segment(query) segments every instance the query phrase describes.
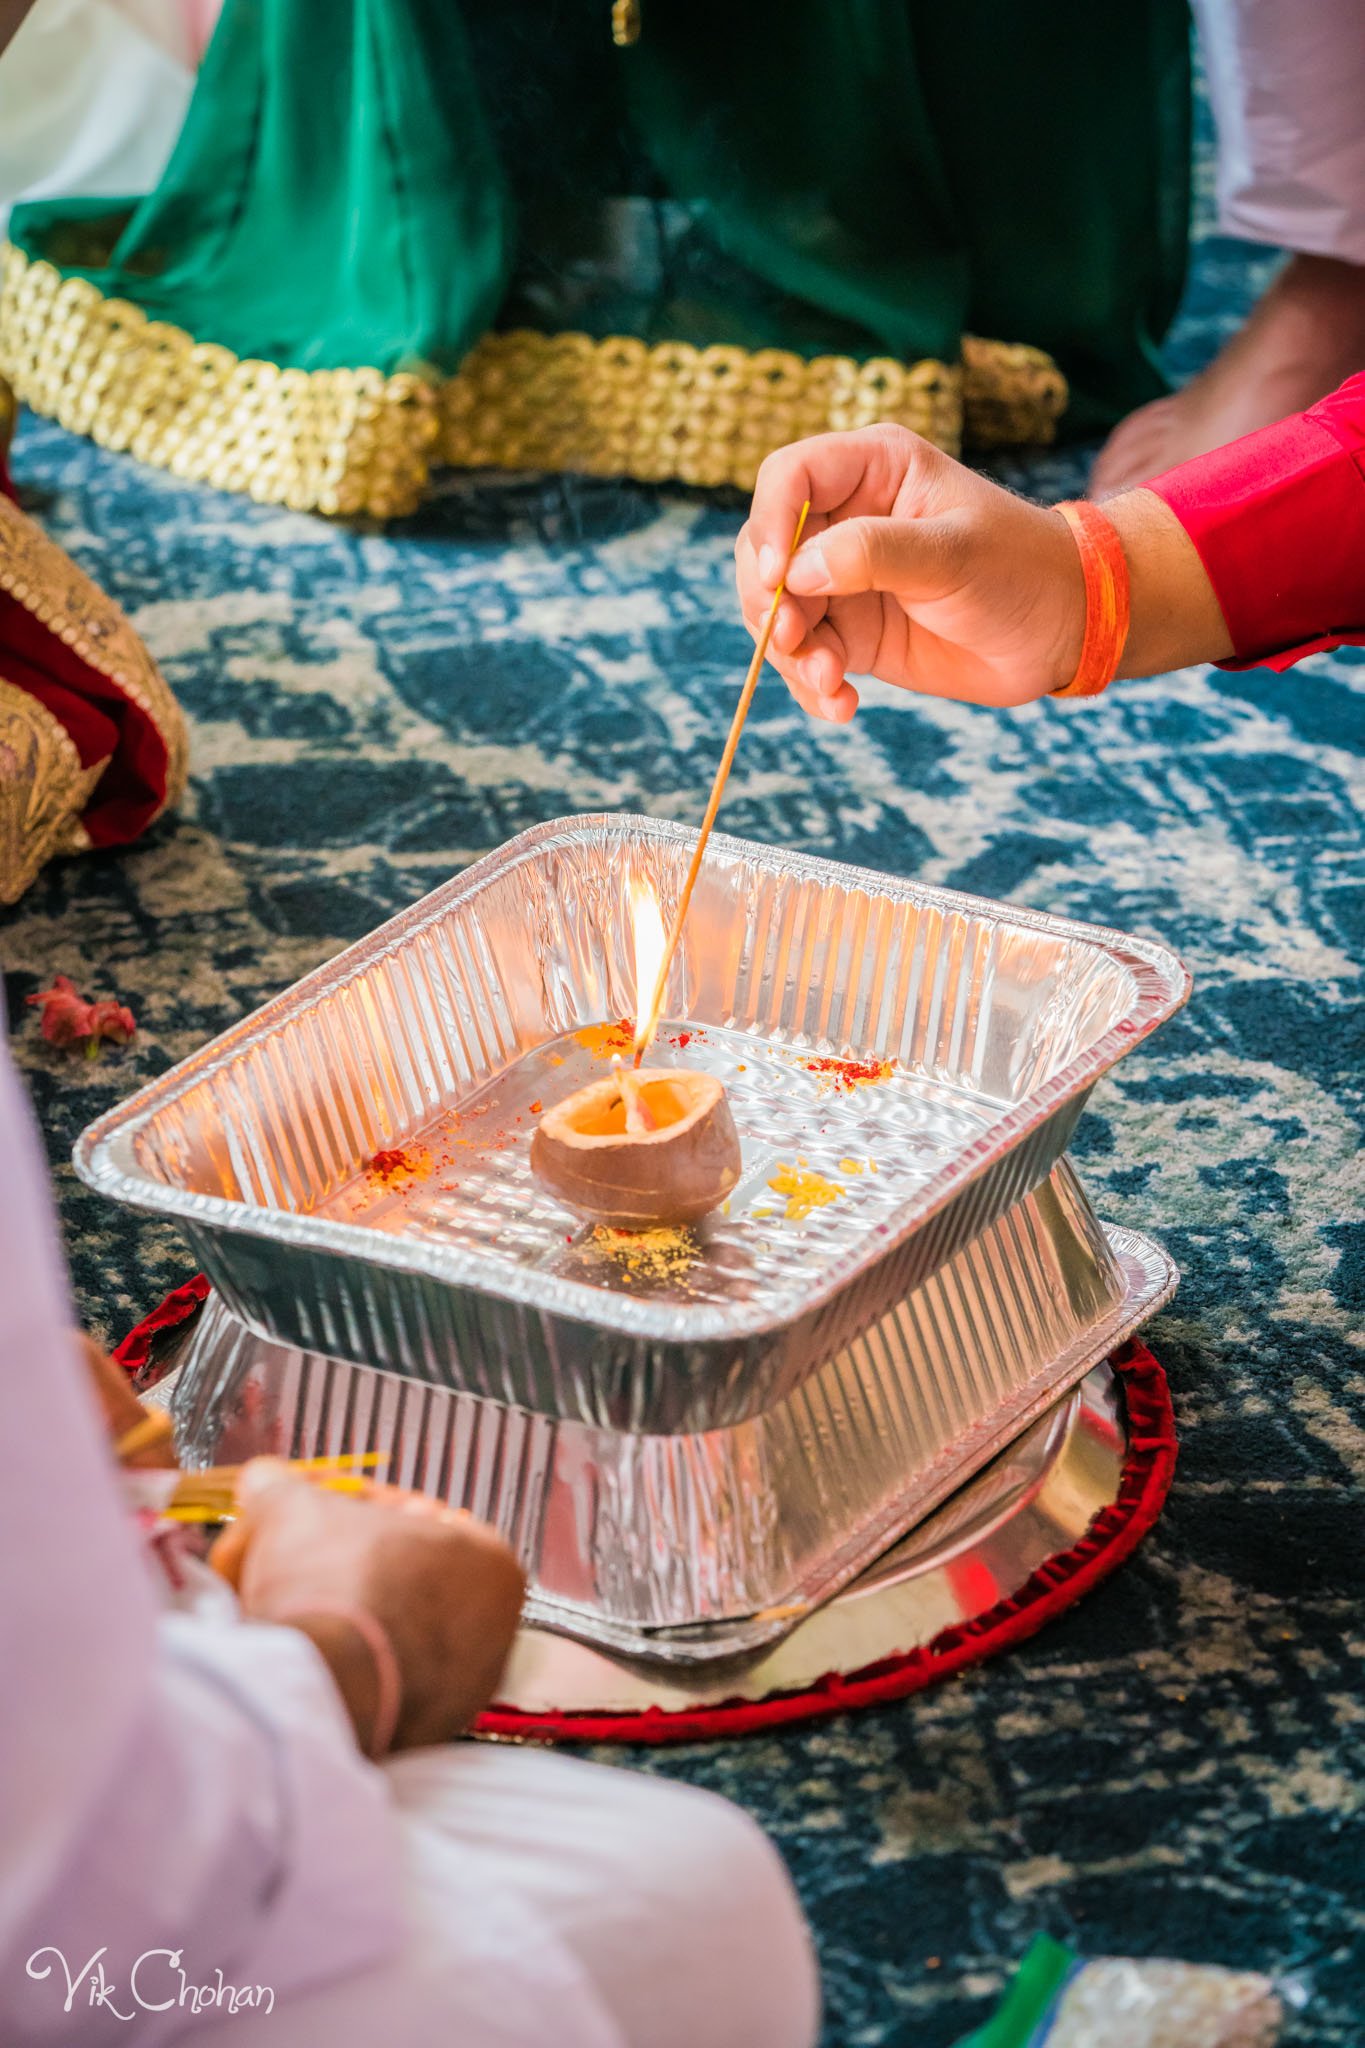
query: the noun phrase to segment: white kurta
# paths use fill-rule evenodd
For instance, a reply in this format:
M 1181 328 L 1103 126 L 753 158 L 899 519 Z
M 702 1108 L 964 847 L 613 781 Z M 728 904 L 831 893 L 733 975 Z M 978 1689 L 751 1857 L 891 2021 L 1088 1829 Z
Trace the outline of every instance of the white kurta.
M 70 1331 L 72 1317 L 44 1172 L 6 1048 L 0 1047 L 0 1393 L 9 1449 L 0 1494 L 0 2041 L 12 2048 L 219 2038 L 253 2048 L 677 2048 L 808 2048 L 817 2028 L 814 1966 L 804 1926 L 781 1862 L 753 1824 L 723 1802 L 684 1786 L 526 1750 L 466 1745 L 417 1753 L 378 1770 L 361 1759 L 325 1664 L 297 1631 L 243 1623 L 230 1597 L 182 1614 L 164 1610 L 120 1495 Z M 193 1986 L 217 2001 L 195 2012 Z
M 1226 233 L 1292 251 L 1365 264 L 1365 4 L 1357 0 L 1193 0 L 1217 133 L 1219 225 Z

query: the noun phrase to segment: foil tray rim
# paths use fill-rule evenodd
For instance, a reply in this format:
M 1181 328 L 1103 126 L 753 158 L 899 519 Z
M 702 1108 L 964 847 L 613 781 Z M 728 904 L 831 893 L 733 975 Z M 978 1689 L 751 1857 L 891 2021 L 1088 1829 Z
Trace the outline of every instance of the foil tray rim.
M 646 1341 L 675 1342 L 682 1313 L 689 1341 L 740 1341 L 772 1332 L 772 1318 L 739 1305 L 665 1303 L 604 1292 L 585 1283 L 525 1268 L 490 1246 L 477 1252 L 372 1231 L 360 1225 L 202 1194 L 158 1180 L 127 1163 L 134 1137 L 149 1119 L 323 997 L 345 988 L 467 900 L 553 845 L 616 832 L 690 853 L 700 836 L 694 827 L 634 813 L 590 812 L 553 818 L 510 839 L 303 977 L 91 1123 L 74 1143 L 72 1158 L 77 1175 L 93 1190 L 131 1207 L 190 1225 L 368 1263 Z M 1180 957 L 1160 941 L 839 861 L 715 833 L 710 850 L 810 882 L 866 890 L 900 903 L 990 919 L 1104 950 L 1132 972 L 1138 988 L 1130 1009 L 1056 1074 L 1013 1106 L 918 1189 L 894 1224 L 879 1225 L 842 1257 L 823 1265 L 807 1293 L 775 1327 L 785 1327 L 821 1310 L 867 1268 L 900 1248 L 981 1176 L 1184 1005 L 1194 982 Z

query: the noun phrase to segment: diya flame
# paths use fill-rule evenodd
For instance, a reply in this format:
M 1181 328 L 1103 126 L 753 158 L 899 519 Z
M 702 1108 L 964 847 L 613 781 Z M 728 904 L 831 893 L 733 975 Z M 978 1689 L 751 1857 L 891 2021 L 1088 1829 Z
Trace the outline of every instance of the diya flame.
M 653 1038 L 657 1025 L 662 992 L 657 986 L 666 948 L 666 932 L 657 893 L 649 883 L 638 878 L 631 881 L 629 892 L 632 913 L 635 974 L 635 1017 L 634 1052 L 637 1065 Z

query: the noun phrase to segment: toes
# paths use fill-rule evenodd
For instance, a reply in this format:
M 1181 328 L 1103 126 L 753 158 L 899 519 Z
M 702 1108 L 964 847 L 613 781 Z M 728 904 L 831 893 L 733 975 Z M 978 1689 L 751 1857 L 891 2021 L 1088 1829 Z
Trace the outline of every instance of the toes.
M 1174 403 L 1169 397 L 1144 406 L 1120 422 L 1103 445 L 1092 468 L 1087 493 L 1094 500 L 1132 488 L 1171 465 L 1171 434 L 1175 424 Z

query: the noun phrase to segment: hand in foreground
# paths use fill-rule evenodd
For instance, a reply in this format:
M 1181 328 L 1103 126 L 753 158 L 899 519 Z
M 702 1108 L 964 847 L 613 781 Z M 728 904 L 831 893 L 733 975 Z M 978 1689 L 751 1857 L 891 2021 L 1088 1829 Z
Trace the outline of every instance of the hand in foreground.
M 369 1752 L 380 1695 L 373 1653 L 355 1627 L 328 1609 L 359 1606 L 385 1629 L 397 1657 L 402 1689 L 394 1749 L 444 1742 L 464 1732 L 493 1696 L 516 1629 L 524 1588 L 523 1575 L 510 1548 L 490 1529 L 423 1496 L 381 1487 L 361 1497 L 330 1492 L 267 1458 L 246 1465 L 239 1484 L 239 1516 L 214 1545 L 210 1562 L 235 1587 L 246 1618 L 296 1625 L 317 1644 L 335 1677 L 363 1749 Z
M 859 701 L 849 675 L 869 674 L 919 692 L 1001 707 L 1022 705 L 1068 682 L 1077 667 L 1085 625 L 1084 585 L 1076 543 L 1060 513 L 1025 501 L 962 466 L 907 429 L 884 424 L 855 432 L 817 436 L 773 453 L 760 468 L 748 521 L 737 542 L 737 581 L 745 622 L 756 637 L 772 600 L 803 500 L 812 502 L 804 541 L 793 560 L 768 655 L 806 711 L 835 723 L 851 719 Z M 1121 533 L 1132 579 L 1132 627 L 1120 674 L 1147 674 L 1191 659 L 1218 659 L 1231 650 L 1222 617 L 1195 550 L 1173 514 L 1149 492 L 1136 491 L 1105 506 Z

